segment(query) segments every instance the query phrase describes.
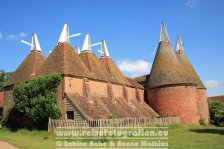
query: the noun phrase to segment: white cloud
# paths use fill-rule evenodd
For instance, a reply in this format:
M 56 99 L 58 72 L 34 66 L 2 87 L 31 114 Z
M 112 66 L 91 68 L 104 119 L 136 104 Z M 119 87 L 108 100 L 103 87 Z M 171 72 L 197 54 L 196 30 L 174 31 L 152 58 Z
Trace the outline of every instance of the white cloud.
M 221 86 L 222 84 L 222 82 L 214 80 L 209 80 L 204 83 L 207 88 L 216 88 Z
M 27 37 L 27 33 L 24 33 L 22 32 L 18 35 L 21 37 Z
M 2 33 L 0 33 L 0 40 L 3 36 Z
M 12 34 L 8 35 L 7 36 L 7 40 L 14 40 L 16 37 L 16 35 Z
M 187 0 L 185 4 L 187 7 L 192 8 L 196 5 L 196 2 L 197 4 L 199 0 Z
M 152 64 L 149 63 L 149 62 L 142 60 L 137 60 L 133 61 L 127 60 L 121 60 L 123 61 L 119 61 L 117 62 L 119 69 L 123 72 L 131 73 L 130 74 L 131 77 L 141 76 L 139 75 L 149 74 L 149 73 L 151 69 Z
M 133 78 L 141 76 L 148 74 L 149 74 L 149 72 L 147 73 L 133 73 L 128 76 L 129 77 Z
M 13 34 L 11 34 L 7 35 L 6 39 L 9 40 L 14 40 L 15 39 L 27 37 L 28 34 L 23 32 L 21 32 L 21 33 L 17 35 Z

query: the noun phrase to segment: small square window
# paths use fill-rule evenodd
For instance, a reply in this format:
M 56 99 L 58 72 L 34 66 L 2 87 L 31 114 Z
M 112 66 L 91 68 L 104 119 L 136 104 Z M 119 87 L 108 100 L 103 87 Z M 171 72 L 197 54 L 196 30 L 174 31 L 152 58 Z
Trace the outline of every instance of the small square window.
M 66 111 L 67 117 L 67 119 L 74 119 L 74 111 Z

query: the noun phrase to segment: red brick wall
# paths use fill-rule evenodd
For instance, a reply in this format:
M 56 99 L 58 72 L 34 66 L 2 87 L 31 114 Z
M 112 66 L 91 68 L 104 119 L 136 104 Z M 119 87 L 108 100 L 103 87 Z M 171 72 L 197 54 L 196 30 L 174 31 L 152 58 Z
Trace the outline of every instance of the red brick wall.
M 77 93 L 81 95 L 83 95 L 83 80 L 82 78 L 66 77 L 64 78 L 65 82 L 65 93 Z
M 92 96 L 96 96 L 107 97 L 107 83 L 100 82 L 96 81 L 89 80 L 90 91 Z
M 123 86 L 122 85 L 118 85 L 112 84 L 112 89 L 114 93 L 114 97 L 123 97 Z
M 181 120 L 183 124 L 194 124 L 198 125 L 199 123 L 198 117 L 197 96 L 197 90 L 195 86 L 171 86 L 173 87 L 168 87 L 153 89 L 147 91 L 148 97 L 148 102 L 151 107 L 156 111 L 157 111 L 159 115 L 164 116 L 181 116 Z
M 64 77 L 63 80 L 57 88 L 57 92 L 58 102 L 57 100 L 59 107 L 60 105 L 62 116 L 62 118 L 65 118 L 66 113 L 65 110 L 65 105 L 64 94 L 63 96 L 64 92 L 63 94 L 64 82 Z
M 81 95 L 83 95 L 83 80 L 82 78 L 68 77 L 64 77 L 64 89 L 65 93 L 77 93 Z M 92 96 L 96 96 L 107 97 L 107 83 L 103 82 L 96 81 L 92 80 L 88 80 L 90 89 L 90 93 Z M 112 86 L 112 90 L 114 93 L 114 97 L 123 97 L 123 86 L 121 85 L 111 84 Z M 130 99 L 136 99 L 137 95 L 136 94 L 136 89 L 131 87 L 127 87 L 128 94 Z M 144 90 L 142 89 L 138 89 L 139 94 L 140 96 L 140 100 L 144 101 Z
M 127 87 L 128 94 L 130 99 L 136 99 L 136 89 L 135 88 Z
M 144 90 L 142 89 L 137 89 L 138 91 L 138 95 L 139 93 L 140 99 L 138 99 L 142 102 L 144 102 Z
M 206 90 L 204 89 L 197 89 L 198 100 L 198 104 L 199 116 L 204 119 L 205 124 L 209 124 L 210 117 L 209 114 L 208 104 Z
M 10 89 L 5 90 L 4 88 L 4 93 L 3 108 L 3 114 L 5 110 L 5 112 L 8 110 L 13 108 L 15 104 L 13 97 L 13 91 L 14 90 Z

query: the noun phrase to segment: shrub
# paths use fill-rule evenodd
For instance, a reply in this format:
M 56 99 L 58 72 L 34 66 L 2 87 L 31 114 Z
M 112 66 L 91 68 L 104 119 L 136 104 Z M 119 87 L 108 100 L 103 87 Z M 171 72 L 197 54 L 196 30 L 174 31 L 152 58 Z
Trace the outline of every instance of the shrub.
M 15 105 L 13 109 L 14 115 L 19 116 L 23 118 L 25 116 L 32 120 L 36 125 L 43 123 L 46 123 L 49 117 L 54 118 L 59 118 L 61 115 L 61 111 L 58 105 L 57 104 L 57 97 L 56 90 L 61 81 L 61 76 L 58 74 L 52 74 L 46 77 L 39 77 L 30 81 L 26 83 L 20 83 L 14 86 L 13 91 L 13 96 L 15 103 Z
M 224 126 L 224 102 L 216 100 L 210 100 L 209 103 L 209 110 L 211 123 L 217 126 L 222 126 L 220 127 Z
M 110 119 L 119 119 L 119 116 L 114 113 L 110 113 L 109 118 Z

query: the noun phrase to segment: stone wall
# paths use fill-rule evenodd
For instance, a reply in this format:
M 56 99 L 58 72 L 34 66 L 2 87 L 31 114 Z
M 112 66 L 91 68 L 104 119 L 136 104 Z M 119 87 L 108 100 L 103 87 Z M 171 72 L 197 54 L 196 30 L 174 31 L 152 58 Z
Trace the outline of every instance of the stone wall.
M 148 97 L 148 102 L 149 104 L 159 115 L 164 116 L 181 116 L 181 120 L 183 124 L 194 124 L 198 125 L 199 124 L 198 105 L 197 107 L 198 101 L 197 94 L 197 90 L 195 86 L 170 86 L 172 87 L 167 87 L 151 89 L 147 91 Z

